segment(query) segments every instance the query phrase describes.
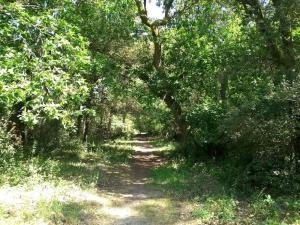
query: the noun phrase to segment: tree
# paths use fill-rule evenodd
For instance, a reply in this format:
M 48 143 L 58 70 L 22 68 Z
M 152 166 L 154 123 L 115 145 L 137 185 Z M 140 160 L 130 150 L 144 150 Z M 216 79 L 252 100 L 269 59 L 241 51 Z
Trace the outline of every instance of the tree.
M 186 3 L 181 10 L 179 10 L 172 15 L 171 14 L 171 8 L 174 7 L 174 1 L 164 1 L 164 7 L 165 15 L 163 19 L 159 19 L 153 20 L 149 17 L 147 13 L 146 4 L 143 5 L 140 0 L 135 0 L 139 16 L 143 24 L 149 28 L 152 36 L 152 40 L 154 48 L 153 53 L 153 65 L 158 75 L 162 79 L 163 86 L 159 91 L 158 89 L 152 90 L 156 95 L 164 101 L 171 111 L 174 116 L 176 127 L 176 135 L 183 144 L 186 143 L 188 136 L 188 126 L 184 117 L 181 106 L 175 98 L 174 93 L 169 88 L 170 83 L 171 81 L 167 78 L 163 63 L 162 64 L 163 58 L 162 46 L 163 44 L 161 38 L 161 27 L 169 25 L 172 20 L 179 14 L 184 12 L 187 10 L 188 6 L 193 5 L 189 2 Z M 145 83 L 149 83 L 150 79 L 151 78 L 144 73 L 140 77 Z
M 87 71 L 90 63 L 86 40 L 79 34 L 77 28 L 62 18 L 62 12 L 59 7 L 54 13 L 51 9 L 36 10 L 41 5 L 29 6 L 18 3 L 11 3 L 4 6 L 1 10 L 1 21 L 0 23 L 2 35 L 1 40 L 1 58 L 0 62 L 1 70 L 0 84 L 1 90 L 1 94 L 0 101 L 5 110 L 1 116 L 10 118 L 11 122 L 11 126 L 16 126 L 15 132 L 25 141 L 27 131 L 32 131 L 38 125 L 45 123 L 50 120 L 60 120 L 65 127 L 72 127 L 74 114 L 79 110 L 81 104 L 87 96 L 88 89 L 85 81 L 83 77 Z
M 263 38 L 268 52 L 274 65 L 276 66 L 282 82 L 282 80 L 287 80 L 292 87 L 299 77 L 299 70 L 300 68 L 297 64 L 296 47 L 294 41 L 294 31 L 299 25 L 299 17 L 298 12 L 300 8 L 300 4 L 295 1 L 284 1 L 274 0 L 264 3 L 257 0 L 252 0 L 248 1 L 244 0 L 239 0 L 248 16 L 255 21 L 257 30 Z M 297 163 L 300 158 L 300 138 L 298 115 L 294 113 L 296 105 L 294 104 L 297 103 L 290 98 L 287 103 L 288 104 L 290 119 L 295 122 L 295 131 L 291 141 L 295 154 L 295 159 Z M 281 82 L 277 81 L 276 85 L 281 85 Z M 300 165 L 298 165 L 299 169 L 300 171 Z

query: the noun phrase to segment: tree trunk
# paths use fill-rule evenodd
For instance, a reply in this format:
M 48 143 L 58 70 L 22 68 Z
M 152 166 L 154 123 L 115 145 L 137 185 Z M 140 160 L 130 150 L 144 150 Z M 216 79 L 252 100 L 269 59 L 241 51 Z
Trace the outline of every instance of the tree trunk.
M 125 112 L 123 112 L 122 118 L 122 122 L 125 126 L 126 121 L 127 113 Z
M 24 105 L 23 102 L 20 102 L 13 106 L 13 108 L 12 113 L 9 119 L 10 123 L 8 127 L 8 129 L 14 133 L 16 137 L 16 140 L 17 144 L 25 144 L 26 140 L 26 135 L 25 126 L 24 122 L 20 119 L 20 117 L 22 114 L 22 110 Z
M 88 115 L 86 115 L 84 119 L 83 133 L 83 137 L 82 140 L 85 144 L 87 141 L 89 130 L 89 124 L 90 126 L 89 122 L 90 123 Z
M 270 24 L 270 23 L 263 13 L 261 4 L 259 0 L 237 0 L 243 4 L 245 10 L 249 17 L 252 17 L 256 23 L 257 29 L 261 34 L 264 37 L 266 46 L 269 53 L 272 58 L 272 60 L 279 70 L 281 70 L 286 77 L 287 80 L 292 84 L 296 78 L 297 73 L 295 69 L 296 61 L 291 24 L 292 24 L 284 7 L 285 1 L 277 0 L 272 0 L 275 11 L 275 15 L 279 23 L 279 31 L 281 38 L 281 44 L 279 44 L 274 31 Z
M 83 117 L 83 135 L 82 140 L 85 144 L 87 142 L 88 132 L 89 134 L 90 120 L 90 116 L 86 113 Z M 86 101 L 85 104 L 84 104 L 87 109 L 91 109 L 92 105 L 93 94 L 93 90 L 90 90 L 89 96 Z
M 172 0 L 165 1 L 165 15 L 164 19 L 161 19 L 153 21 L 149 18 L 147 14 L 146 5 L 143 6 L 142 2 L 139 0 L 135 0 L 139 15 L 142 22 L 145 25 L 150 29 L 152 35 L 154 48 L 153 57 L 153 66 L 157 72 L 161 74 L 165 74 L 165 70 L 162 61 L 163 54 L 162 51 L 162 45 L 160 37 L 160 26 L 164 26 L 169 24 L 171 18 L 169 14 L 174 1 Z M 155 90 L 152 90 L 153 93 L 164 101 L 167 106 L 171 111 L 174 117 L 175 124 L 176 128 L 176 135 L 178 140 L 184 145 L 187 143 L 188 131 L 188 126 L 184 117 L 182 114 L 182 109 L 180 103 L 176 100 L 174 96 L 175 94 L 171 92 L 168 87 L 168 81 L 166 76 L 164 81 L 165 83 L 163 90 L 159 91 Z M 150 80 L 148 76 L 143 73 L 140 77 L 146 84 Z M 151 87 L 149 84 L 149 88 L 151 91 Z
M 286 77 L 289 82 L 293 83 L 296 78 L 297 75 L 296 70 L 296 58 L 294 48 L 292 29 L 291 22 L 289 18 L 288 17 L 288 11 L 287 13 L 284 6 L 284 2 L 280 0 L 273 0 L 273 4 L 275 8 L 275 12 L 279 22 L 279 30 L 281 38 L 282 46 L 282 64 L 286 73 Z
M 170 109 L 174 117 L 175 124 L 176 128 L 176 133 L 175 135 L 177 140 L 181 142 L 181 143 L 185 143 L 187 140 L 187 129 L 188 127 L 186 122 L 183 117 L 182 112 L 181 106 L 176 101 L 173 97 L 173 96 L 167 93 L 164 97 L 163 99 L 168 108 Z
M 112 130 L 111 132 L 112 126 L 112 117 L 113 115 L 111 109 L 109 113 L 108 128 L 107 126 L 108 130 L 108 131 L 111 137 Z
M 297 174 L 300 174 L 300 127 L 297 127 L 296 132 L 295 139 L 294 137 L 293 143 L 294 153 L 295 165 L 296 169 L 295 169 Z
M 82 133 L 82 122 L 83 116 L 81 115 L 77 117 L 77 137 L 80 138 Z

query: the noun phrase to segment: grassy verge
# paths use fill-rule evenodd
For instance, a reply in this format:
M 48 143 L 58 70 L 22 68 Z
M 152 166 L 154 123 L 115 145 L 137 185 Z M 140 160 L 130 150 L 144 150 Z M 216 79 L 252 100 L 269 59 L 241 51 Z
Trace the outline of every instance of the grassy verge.
M 132 148 L 131 144 L 112 142 L 97 146 L 84 146 L 76 142 L 64 146 L 63 148 L 53 152 L 51 154 L 28 158 L 24 157 L 16 157 L 7 161 L 0 166 L 0 225 L 37 224 L 93 224 L 92 219 L 97 216 L 95 212 L 95 205 L 102 204 L 109 200 L 100 197 L 97 193 L 99 180 L 102 180 L 101 167 L 110 166 L 126 165 L 130 159 L 132 152 Z
M 192 213 L 193 217 L 199 220 L 199 224 L 274 224 L 300 224 L 300 199 L 298 193 L 287 195 L 270 195 L 264 189 L 260 190 L 255 190 L 250 188 L 244 189 L 238 185 L 236 177 L 241 171 L 231 162 L 223 162 L 217 163 L 213 161 L 209 162 L 193 162 L 183 159 L 173 159 L 168 163 L 156 168 L 152 172 L 151 181 L 152 185 L 168 194 L 169 196 L 188 201 L 192 203 L 193 207 Z

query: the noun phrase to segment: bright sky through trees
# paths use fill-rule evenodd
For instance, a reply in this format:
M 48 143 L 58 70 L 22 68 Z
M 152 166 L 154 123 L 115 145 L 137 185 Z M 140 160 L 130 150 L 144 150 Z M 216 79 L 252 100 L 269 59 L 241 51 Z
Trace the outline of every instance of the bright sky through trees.
M 162 19 L 164 16 L 162 4 L 161 3 L 160 7 L 156 0 L 147 0 L 147 4 L 146 6 L 149 17 L 155 19 Z

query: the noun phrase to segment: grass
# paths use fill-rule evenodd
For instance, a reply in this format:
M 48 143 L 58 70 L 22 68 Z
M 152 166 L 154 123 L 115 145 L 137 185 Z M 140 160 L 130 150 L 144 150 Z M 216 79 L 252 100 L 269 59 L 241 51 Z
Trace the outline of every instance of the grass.
M 21 208 L 16 209 L 10 208 L 0 208 L 0 224 L 12 225 L 19 224 L 78 224 L 82 219 L 85 216 L 84 213 L 89 206 L 88 204 L 84 203 L 75 202 L 69 201 L 70 202 L 61 201 L 54 199 L 50 201 L 42 200 L 38 201 L 34 206 L 27 205 Z
M 71 225 L 80 224 L 96 224 L 103 223 L 113 224 L 116 217 L 129 224 L 137 220 L 138 216 L 145 218 L 150 218 L 154 221 L 162 220 L 168 224 L 173 224 L 180 219 L 178 213 L 177 202 L 191 206 L 189 211 L 192 217 L 199 222 L 195 224 L 257 224 L 284 225 L 291 224 L 300 225 L 300 200 L 299 195 L 275 195 L 267 193 L 266 190 L 244 190 L 238 185 L 236 177 L 240 170 L 230 162 L 193 162 L 183 159 L 170 159 L 169 162 L 153 169 L 150 179 L 151 185 L 165 193 L 165 198 L 153 199 L 147 199 L 134 206 L 128 206 L 125 200 L 121 196 L 112 194 L 103 196 L 98 193 L 99 180 L 110 179 L 109 174 L 101 173 L 103 168 L 107 169 L 116 166 L 128 166 L 133 153 L 133 141 L 118 140 L 101 145 L 82 146 L 77 143 L 69 143 L 62 149 L 49 155 L 34 157 L 30 159 L 22 158 L 9 161 L 0 168 L 0 225 L 39 224 L 67 224 Z M 160 150 L 159 154 L 170 157 L 177 146 L 173 143 L 156 139 L 149 142 Z
M 200 224 L 271 224 L 273 225 L 300 224 L 300 197 L 297 193 L 286 195 L 271 195 L 262 190 L 249 189 L 245 190 L 240 188 L 245 186 L 239 186 L 236 178 L 241 171 L 231 162 L 227 162 L 217 163 L 213 161 L 209 162 L 192 162 L 185 159 L 177 159 L 171 160 L 167 163 L 157 168 L 153 169 L 151 177 L 151 184 L 158 189 L 161 190 L 171 197 L 188 201 L 193 203 L 192 212 L 192 216 L 198 220 Z
M 205 222 L 214 221 L 218 221 L 221 223 L 228 223 L 233 221 L 236 220 L 236 215 L 237 201 L 227 196 L 222 196 L 224 197 L 212 198 L 214 197 L 207 198 L 205 202 L 197 208 L 196 207 L 192 213 L 194 217 L 199 218 L 200 218 Z
M 49 221 L 55 221 L 55 223 L 61 223 L 61 222 L 69 224 L 74 224 L 78 223 L 83 216 L 84 209 L 88 207 L 87 204 L 74 202 L 63 202 L 55 200 L 54 200 L 50 202 L 51 203 L 44 201 L 40 201 L 38 204 L 37 209 L 38 209 L 37 213 L 40 218 L 46 219 Z
M 178 147 L 178 144 L 175 142 L 171 142 L 167 140 L 161 139 L 152 139 L 154 140 L 150 141 L 150 144 L 159 151 L 166 153 L 172 154 L 170 153 L 174 152 L 172 151 Z
M 118 190 L 118 182 L 113 182 L 116 178 L 129 183 L 136 180 L 127 177 L 134 146 L 140 144 L 133 141 L 118 140 L 100 145 L 81 146 L 76 143 L 69 143 L 64 148 L 49 155 L 40 156 L 31 158 L 19 158 L 2 167 L 0 193 L 0 225 L 43 224 L 53 225 L 58 224 L 78 225 L 95 224 L 116 224 L 116 222 L 126 224 L 177 224 L 180 220 L 182 215 L 178 213 L 181 205 L 169 198 L 163 198 L 159 196 L 138 200 L 134 200 L 136 196 L 132 196 L 133 200 L 129 199 L 130 193 L 126 188 Z M 156 144 L 163 154 L 171 149 L 172 144 L 166 143 L 167 147 L 156 139 L 150 142 Z
M 132 147 L 129 143 L 123 143 L 111 142 L 96 146 L 92 145 L 86 147 L 75 142 L 69 143 L 61 149 L 53 152 L 49 155 L 42 155 L 30 158 L 22 157 L 18 157 L 0 165 L 0 225 L 39 224 L 98 224 L 85 220 L 95 217 L 95 209 L 97 205 L 105 203 L 107 199 L 100 197 L 97 193 L 98 184 L 100 179 L 102 179 L 100 171 L 102 167 L 118 165 L 127 165 L 133 152 Z
M 38 183 L 45 181 L 51 181 L 56 183 L 65 182 L 70 182 L 78 184 L 82 187 L 92 187 L 96 185 L 99 177 L 99 166 L 102 164 L 125 164 L 129 162 L 131 155 L 133 151 L 131 146 L 128 144 L 118 144 L 111 142 L 98 146 L 89 146 L 87 148 L 77 143 L 63 147 L 63 149 L 52 153 L 51 155 L 42 155 L 30 158 L 29 159 L 25 157 L 12 160 L 4 165 L 0 165 L 0 171 L 2 171 L 0 178 L 0 184 L 5 185 L 12 185 Z

